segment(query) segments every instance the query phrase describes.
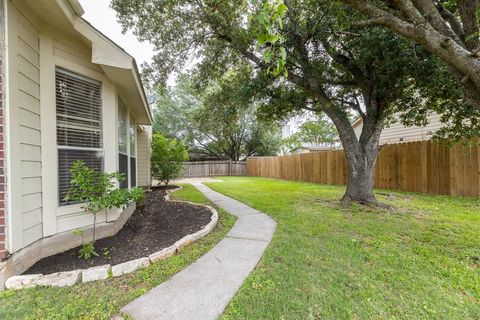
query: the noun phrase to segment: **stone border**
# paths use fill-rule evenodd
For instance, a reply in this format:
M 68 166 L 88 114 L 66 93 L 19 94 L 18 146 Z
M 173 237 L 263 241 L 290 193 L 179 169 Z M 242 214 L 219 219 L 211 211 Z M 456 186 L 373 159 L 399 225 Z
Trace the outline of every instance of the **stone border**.
M 118 277 L 138 270 L 146 267 L 153 263 L 170 257 L 181 251 L 185 247 L 200 239 L 210 233 L 214 228 L 218 221 L 218 213 L 213 207 L 202 204 L 187 201 L 175 200 L 170 199 L 170 193 L 182 189 L 182 187 L 166 191 L 165 201 L 187 203 L 191 205 L 204 207 L 212 212 L 211 221 L 202 229 L 192 234 L 187 235 L 177 241 L 172 245 L 149 255 L 149 256 L 125 262 L 112 266 L 108 264 L 89 268 L 63 272 L 59 272 L 46 275 L 40 274 L 17 275 L 8 278 L 4 285 L 8 289 L 18 289 L 29 288 L 39 286 L 62 287 L 72 286 L 81 282 L 85 283 L 88 282 L 102 280 L 112 277 Z

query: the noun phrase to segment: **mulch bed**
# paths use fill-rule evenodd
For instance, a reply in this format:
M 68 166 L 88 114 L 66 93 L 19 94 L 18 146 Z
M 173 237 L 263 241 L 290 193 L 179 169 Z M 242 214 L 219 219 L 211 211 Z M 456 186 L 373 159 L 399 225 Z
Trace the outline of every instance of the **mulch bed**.
M 165 188 L 155 188 L 147 194 L 143 206 L 137 209 L 132 215 L 121 230 L 114 236 L 102 239 L 96 241 L 95 248 L 100 257 L 94 257 L 86 261 L 78 257 L 79 247 L 42 259 L 27 270 L 24 274 L 32 274 L 37 273 L 48 274 L 61 271 L 69 271 L 107 264 L 115 265 L 124 262 L 147 256 L 173 244 L 184 236 L 195 232 L 201 229 L 211 221 L 211 213 L 208 209 L 184 203 L 168 202 L 164 200 Z

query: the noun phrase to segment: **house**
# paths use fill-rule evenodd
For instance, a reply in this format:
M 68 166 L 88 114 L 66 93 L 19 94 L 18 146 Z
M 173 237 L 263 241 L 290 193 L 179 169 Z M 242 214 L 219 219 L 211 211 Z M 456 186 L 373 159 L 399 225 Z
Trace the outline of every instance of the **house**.
M 396 121 L 384 128 L 380 136 L 380 145 L 412 141 L 418 141 L 429 140 L 436 131 L 444 125 L 440 121 L 440 115 L 434 113 L 427 116 L 428 124 L 424 127 L 418 126 L 406 127 L 398 121 Z M 363 121 L 360 116 L 352 125 L 357 136 L 360 137 L 362 131 Z
M 73 160 L 83 160 L 91 167 L 108 172 L 121 171 L 128 179 L 119 187 L 150 186 L 149 154 L 152 119 L 135 61 L 129 54 L 81 18 L 83 10 L 77 0 L 3 0 L 0 10 L 1 58 L 1 102 L 0 122 L 1 126 L 0 159 L 0 261 L 0 288 L 8 276 L 22 273 L 39 259 L 77 246 L 81 240 L 71 232 L 81 227 L 90 233 L 94 216 L 83 211 L 80 204 L 65 202 L 64 197 L 68 191 L 70 178 L 68 170 Z M 111 210 L 98 216 L 101 236 L 111 235 L 118 231 L 134 209 L 132 205 L 124 211 Z
M 302 142 L 300 146 L 297 150 L 295 150 L 294 154 L 298 154 L 315 152 L 319 152 L 328 150 L 337 149 L 340 147 L 340 143 L 330 144 L 316 144 L 306 143 Z

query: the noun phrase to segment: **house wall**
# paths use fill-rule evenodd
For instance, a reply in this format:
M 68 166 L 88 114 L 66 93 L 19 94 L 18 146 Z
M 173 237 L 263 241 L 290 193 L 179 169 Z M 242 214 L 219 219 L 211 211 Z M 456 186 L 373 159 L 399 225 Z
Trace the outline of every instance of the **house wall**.
M 43 85 L 41 93 L 41 107 L 43 116 L 42 127 L 42 133 L 45 138 L 43 144 L 42 156 L 44 160 L 44 164 L 42 168 L 44 179 L 43 183 L 44 193 L 43 201 L 44 205 L 43 220 L 44 226 L 43 231 L 45 236 L 88 226 L 93 223 L 93 217 L 91 213 L 84 212 L 81 205 L 58 206 L 58 170 L 57 166 L 58 152 L 56 141 L 56 125 L 56 111 L 54 94 L 55 90 L 55 68 L 60 67 L 102 82 L 102 100 L 104 170 L 108 172 L 118 171 L 117 130 L 117 111 L 118 105 L 116 88 L 106 76 L 98 65 L 91 63 L 91 49 L 77 38 L 46 25 L 42 25 L 40 40 L 41 53 L 40 57 L 41 65 L 41 81 Z M 118 218 L 120 211 L 112 208 L 108 213 L 104 212 L 97 214 L 97 223 L 101 224 Z
M 7 175 L 9 179 L 7 192 L 8 216 L 8 251 L 13 252 L 43 237 L 42 204 L 42 160 L 41 156 L 42 142 L 40 123 L 41 116 L 40 103 L 39 43 L 39 23 L 36 19 L 25 12 L 21 13 L 12 3 L 7 2 L 7 30 L 6 35 L 8 62 L 7 66 L 8 82 L 6 120 L 8 131 L 7 140 Z
M 99 65 L 92 63 L 92 49 L 88 43 L 72 29 L 72 33 L 52 27 L 40 21 L 18 2 L 7 1 L 7 28 L 6 32 L 8 88 L 6 105 L 8 105 L 5 115 L 7 125 L 7 175 L 9 179 L 7 194 L 7 219 L 2 220 L 1 213 L 2 199 L 1 186 L 2 182 L 1 169 L 2 160 L 0 158 L 0 256 L 2 252 L 2 223 L 6 221 L 7 251 L 13 253 L 42 238 L 75 229 L 91 226 L 93 222 L 93 214 L 84 212 L 81 205 L 58 206 L 58 153 L 56 141 L 55 69 L 58 66 L 102 82 L 104 170 L 108 172 L 118 171 L 118 145 L 117 122 L 119 92 L 112 82 L 107 78 Z M 97 220 L 98 224 L 114 221 L 120 216 L 121 210 L 113 209 L 105 213 L 98 213 Z
M 415 126 L 411 127 L 406 127 L 400 123 L 396 122 L 385 128 L 382 132 L 380 138 L 380 144 L 395 143 L 403 141 L 417 141 L 426 140 L 430 139 L 432 134 L 437 130 L 442 127 L 442 123 L 440 121 L 440 115 L 436 114 L 433 114 L 428 117 L 429 124 L 424 127 Z M 359 138 L 362 130 L 362 122 L 354 127 L 355 133 Z
M 139 126 L 137 129 L 137 177 L 138 185 L 144 187 L 148 187 L 151 185 L 150 164 L 150 137 L 151 135 L 150 128 L 144 128 L 144 130 Z

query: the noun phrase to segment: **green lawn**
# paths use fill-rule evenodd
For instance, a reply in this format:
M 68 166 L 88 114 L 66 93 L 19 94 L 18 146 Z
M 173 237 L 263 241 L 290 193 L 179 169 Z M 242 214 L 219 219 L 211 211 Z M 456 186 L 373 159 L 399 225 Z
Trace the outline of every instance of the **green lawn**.
M 118 312 L 119 309 L 130 301 L 145 293 L 151 288 L 165 281 L 172 275 L 185 268 L 209 250 L 224 237 L 234 223 L 235 218 L 219 209 L 219 223 L 213 232 L 198 242 L 185 248 L 178 254 L 168 259 L 154 264 L 145 269 L 126 276 L 85 284 L 81 284 L 68 288 L 57 289 L 53 288 L 38 288 L 15 291 L 8 291 L 0 292 L 0 319 L 106 319 Z M 193 187 L 189 185 L 183 189 L 172 194 L 172 198 L 188 200 L 199 203 L 210 203 L 203 195 Z
M 480 319 L 480 200 L 394 192 L 393 202 L 380 195 L 379 200 L 393 204 L 397 209 L 393 212 L 354 206 L 348 209 L 340 209 L 336 200 L 342 195 L 342 187 L 256 178 L 223 178 L 227 182 L 207 183 L 211 188 L 237 199 L 268 214 L 278 222 L 277 231 L 263 258 L 228 307 L 223 318 L 230 319 Z

